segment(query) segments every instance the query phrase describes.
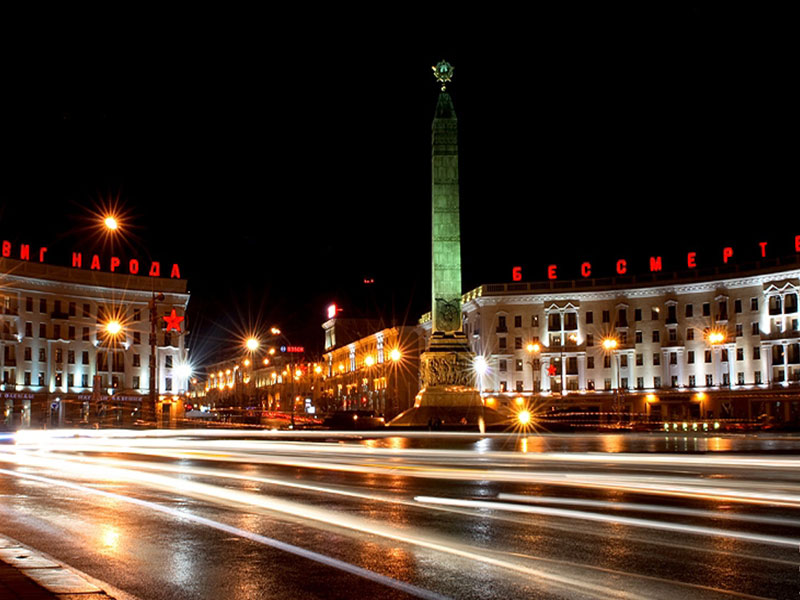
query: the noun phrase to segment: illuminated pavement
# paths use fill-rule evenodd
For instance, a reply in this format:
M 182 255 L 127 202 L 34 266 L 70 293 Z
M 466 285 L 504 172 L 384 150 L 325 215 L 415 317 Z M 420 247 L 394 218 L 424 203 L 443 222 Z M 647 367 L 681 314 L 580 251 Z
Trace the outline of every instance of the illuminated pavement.
M 800 592 L 800 438 L 789 436 L 622 435 L 520 435 L 414 434 L 404 437 L 319 432 L 262 434 L 212 431 L 100 432 L 70 430 L 62 432 L 26 432 L 0 446 L 0 532 L 141 599 L 194 598 L 664 598 L 796 597 Z

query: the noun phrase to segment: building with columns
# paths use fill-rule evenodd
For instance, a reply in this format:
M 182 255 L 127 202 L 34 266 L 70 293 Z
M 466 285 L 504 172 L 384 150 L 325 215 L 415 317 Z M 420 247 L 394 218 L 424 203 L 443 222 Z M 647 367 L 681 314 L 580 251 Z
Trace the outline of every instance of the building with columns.
M 800 332 L 798 304 L 800 289 L 800 260 L 796 257 L 750 265 L 728 266 L 679 274 L 662 272 L 630 277 L 483 285 L 462 296 L 463 325 L 473 351 L 485 361 L 479 381 L 483 397 L 505 404 L 517 396 L 535 396 L 554 410 L 603 411 L 617 409 L 653 419 L 716 418 L 756 419 L 760 416 L 780 422 L 800 422 Z M 422 328 L 430 335 L 430 315 L 421 319 Z
M 127 425 L 142 417 L 168 424 L 183 409 L 178 397 L 188 390 L 189 375 L 184 316 L 189 300 L 186 281 L 182 280 L 85 270 L 3 258 L 0 263 L 0 407 L 3 411 L 0 423 L 10 428 L 74 425 L 100 421 L 109 425 Z M 150 406 L 151 304 L 158 297 L 155 303 L 157 400 L 155 406 Z M 119 322 L 119 330 L 110 335 L 105 325 L 112 320 Z M 168 328 L 165 317 L 174 315 L 178 330 Z

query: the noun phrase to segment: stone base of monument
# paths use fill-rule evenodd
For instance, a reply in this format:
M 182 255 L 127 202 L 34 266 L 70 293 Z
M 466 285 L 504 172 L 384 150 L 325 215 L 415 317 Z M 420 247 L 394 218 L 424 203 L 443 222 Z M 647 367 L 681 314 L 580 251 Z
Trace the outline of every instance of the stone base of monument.
M 481 429 L 504 427 L 509 424 L 509 418 L 495 410 L 484 406 L 477 390 L 460 386 L 433 386 L 422 390 L 417 396 L 413 407 L 403 412 L 387 424 L 390 427 L 406 427 L 440 429 L 472 428 Z

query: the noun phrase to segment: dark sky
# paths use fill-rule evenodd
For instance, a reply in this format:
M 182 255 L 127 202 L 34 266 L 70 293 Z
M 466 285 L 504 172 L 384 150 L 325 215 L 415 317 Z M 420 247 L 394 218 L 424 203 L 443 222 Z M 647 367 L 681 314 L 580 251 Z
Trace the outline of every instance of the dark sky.
M 430 307 L 430 128 L 437 92 L 430 67 L 444 56 L 456 69 L 451 91 L 459 119 L 463 282 L 465 291 L 482 283 L 510 280 L 512 266 L 523 265 L 525 280 L 544 280 L 546 264 L 558 263 L 561 277 L 578 278 L 580 261 L 591 260 L 597 275 L 611 274 L 616 258 L 626 258 L 641 272 L 650 253 L 663 255 L 666 269 L 681 267 L 686 251 L 695 250 L 703 266 L 719 265 L 722 246 L 735 245 L 738 260 L 754 257 L 760 241 L 769 241 L 773 254 L 793 253 L 793 236 L 798 234 L 796 66 L 784 15 L 751 11 L 731 14 L 688 6 L 674 10 L 583 14 L 577 9 L 530 18 L 508 14 L 438 25 L 433 18 L 426 33 L 385 34 L 381 29 L 326 27 L 220 27 L 182 33 L 169 29 L 116 37 L 109 32 L 79 44 L 21 54 L 4 77 L 2 99 L 3 178 L 0 182 L 0 238 L 49 246 L 54 257 L 75 247 L 90 253 L 98 243 L 85 230 L 90 211 L 116 197 L 127 218 L 129 249 L 120 252 L 179 263 L 192 293 L 189 318 L 200 355 L 252 327 L 278 325 L 297 342 L 319 349 L 325 305 L 335 299 L 350 313 L 379 313 L 388 319 L 416 318 Z

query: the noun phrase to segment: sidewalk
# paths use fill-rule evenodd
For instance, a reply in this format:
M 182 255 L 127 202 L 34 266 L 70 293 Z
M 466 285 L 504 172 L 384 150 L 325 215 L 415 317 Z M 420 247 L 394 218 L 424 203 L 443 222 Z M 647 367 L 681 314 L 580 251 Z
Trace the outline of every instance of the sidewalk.
M 13 540 L 0 536 L 0 600 L 113 600 L 108 594 L 92 583 L 75 572 L 41 554 L 27 548 Z

